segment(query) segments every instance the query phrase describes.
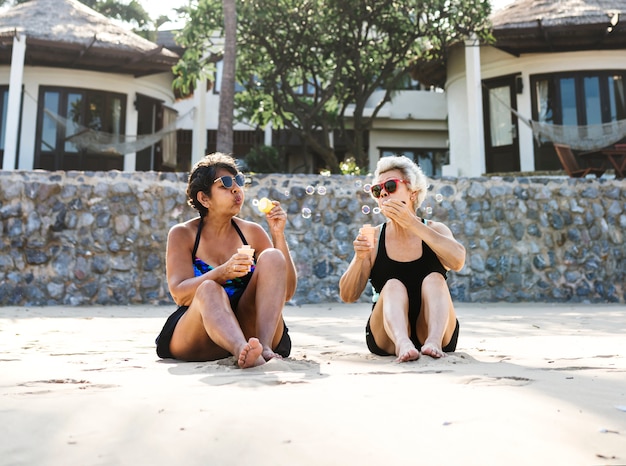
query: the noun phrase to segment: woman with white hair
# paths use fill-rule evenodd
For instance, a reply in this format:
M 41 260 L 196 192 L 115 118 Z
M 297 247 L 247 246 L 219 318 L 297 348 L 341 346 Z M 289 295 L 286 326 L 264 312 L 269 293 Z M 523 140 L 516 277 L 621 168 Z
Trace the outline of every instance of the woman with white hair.
M 442 223 L 420 218 L 415 214 L 427 194 L 427 179 L 418 165 L 405 156 L 382 157 L 378 162 L 371 191 L 387 221 L 376 227 L 374 245 L 364 234 L 359 234 L 353 242 L 355 254 L 339 283 L 341 300 L 352 303 L 360 297 L 369 279 L 374 290 L 374 303 L 366 328 L 366 341 L 370 352 L 383 356 L 395 354 L 398 362 L 416 360 L 422 354 L 437 358 L 446 356 L 446 352 L 455 352 L 459 330 L 459 325 L 446 281 L 447 270 L 461 270 L 465 261 L 465 248 L 456 240 L 448 227 Z

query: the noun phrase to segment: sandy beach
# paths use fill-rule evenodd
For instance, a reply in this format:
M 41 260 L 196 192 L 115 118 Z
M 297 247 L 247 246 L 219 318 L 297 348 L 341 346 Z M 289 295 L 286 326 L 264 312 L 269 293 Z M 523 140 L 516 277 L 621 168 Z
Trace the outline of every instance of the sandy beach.
M 330 304 L 286 306 L 285 316 L 293 342 L 292 356 L 250 369 L 237 369 L 233 358 L 207 363 L 188 363 L 157 359 L 153 341 L 173 307 L 86 307 L 0 308 L 0 465 L 386 465 L 401 464 L 452 465 L 626 465 L 626 305 L 489 304 L 485 305 L 456 304 L 461 330 L 457 351 L 440 361 L 424 356 L 417 361 L 398 365 L 392 358 L 370 355 L 364 341 L 364 328 L 369 311 L 369 304 Z

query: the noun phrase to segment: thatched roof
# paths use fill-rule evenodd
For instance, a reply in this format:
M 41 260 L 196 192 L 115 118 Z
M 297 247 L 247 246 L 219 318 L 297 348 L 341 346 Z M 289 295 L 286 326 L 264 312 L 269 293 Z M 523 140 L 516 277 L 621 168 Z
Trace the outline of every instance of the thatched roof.
M 586 50 L 619 49 L 626 48 L 626 0 L 518 0 L 493 13 L 491 17 L 497 47 L 514 54 L 537 52 L 556 52 Z
M 16 34 L 26 36 L 26 65 L 59 67 L 131 74 L 138 76 L 168 71 L 178 60 L 178 55 L 162 46 L 157 45 L 118 25 L 114 21 L 91 9 L 76 0 L 32 0 L 0 13 L 0 64 L 10 64 L 13 38 Z
M 180 56 L 182 56 L 184 52 L 184 48 L 176 42 L 175 37 L 179 31 L 175 30 L 165 30 L 163 31 L 159 30 L 156 34 L 156 43 L 163 46 L 176 53 Z

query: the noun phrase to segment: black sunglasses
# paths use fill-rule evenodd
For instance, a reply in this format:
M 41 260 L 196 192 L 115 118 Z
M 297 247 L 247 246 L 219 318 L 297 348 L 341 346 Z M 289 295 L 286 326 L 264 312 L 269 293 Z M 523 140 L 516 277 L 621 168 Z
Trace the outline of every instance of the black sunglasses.
M 245 178 L 242 173 L 238 173 L 235 177 L 227 176 L 223 176 L 216 179 L 213 183 L 221 182 L 224 188 L 233 188 L 233 180 L 239 187 L 243 187 L 245 184 Z
M 399 183 L 407 183 L 407 181 L 399 179 L 391 179 L 382 183 L 376 184 L 371 186 L 371 194 L 374 198 L 378 199 L 381 195 L 383 189 L 390 194 L 396 191 Z

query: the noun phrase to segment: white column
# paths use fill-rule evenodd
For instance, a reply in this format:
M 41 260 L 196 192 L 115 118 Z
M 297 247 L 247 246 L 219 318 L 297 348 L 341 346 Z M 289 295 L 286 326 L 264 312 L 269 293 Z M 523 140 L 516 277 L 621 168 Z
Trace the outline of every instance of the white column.
M 24 67 L 24 62 L 26 47 L 26 36 L 16 34 L 13 43 L 7 109 L 7 119 L 5 133 L 5 146 L 3 162 L 3 170 L 14 170 L 16 164 L 18 135 L 20 119 L 21 116 L 20 111 L 22 92 Z M 16 117 L 9 118 L 8 115 Z
M 481 78 L 480 59 L 480 42 L 474 34 L 471 38 L 465 41 L 466 86 L 468 118 L 469 129 L 467 150 L 470 163 L 468 176 L 478 176 L 486 172 L 486 168 L 484 138 L 484 128 L 483 119 Z
M 135 103 L 137 99 L 137 94 L 135 94 L 132 105 L 128 105 L 127 111 L 126 124 L 125 135 L 136 135 L 138 127 L 138 112 Z M 132 172 L 136 171 L 136 152 L 124 154 L 123 172 Z
M 204 157 L 207 144 L 206 112 L 207 84 L 206 77 L 197 81 L 194 96 L 195 105 L 192 144 L 191 164 L 192 166 Z
M 518 118 L 517 122 L 519 133 L 520 168 L 522 172 L 535 171 L 534 152 L 534 138 L 532 130 L 528 125 L 524 123 Z M 530 83 L 528 75 L 522 72 L 523 85 L 523 89 L 522 93 L 517 95 L 517 100 L 518 110 L 521 115 L 532 115 L 531 101 L 530 96 Z
M 270 147 L 272 146 L 272 136 L 273 126 L 271 121 L 265 126 L 264 131 L 264 145 Z

